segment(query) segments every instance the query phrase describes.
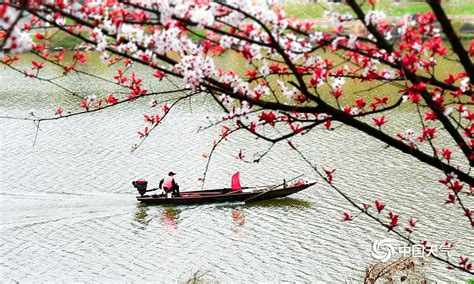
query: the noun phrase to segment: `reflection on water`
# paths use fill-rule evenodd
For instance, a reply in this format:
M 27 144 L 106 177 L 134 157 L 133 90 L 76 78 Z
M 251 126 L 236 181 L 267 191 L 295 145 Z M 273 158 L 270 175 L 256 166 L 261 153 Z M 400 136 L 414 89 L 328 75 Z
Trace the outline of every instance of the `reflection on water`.
M 160 222 L 164 224 L 166 228 L 171 229 L 177 229 L 178 227 L 178 222 L 179 224 L 181 210 L 176 207 L 169 207 L 167 206 L 163 208 L 159 208 L 160 215 L 159 218 Z
M 287 197 L 285 198 L 277 199 L 263 200 L 245 204 L 245 207 L 249 208 L 256 207 L 266 207 L 270 208 L 275 207 L 279 207 L 300 208 L 309 208 L 313 205 L 312 204 L 311 202 L 305 200 L 297 199 L 291 197 Z
M 142 224 L 146 225 L 152 220 L 151 218 L 147 218 L 148 216 L 149 207 L 139 203 L 137 205 L 137 209 L 135 213 L 134 220 Z
M 231 217 L 232 215 L 233 224 L 232 228 L 235 233 L 238 233 L 244 227 L 245 223 L 245 216 L 243 211 L 238 209 L 233 209 L 232 212 Z
M 312 203 L 306 200 L 299 199 L 291 197 L 287 197 L 283 198 L 262 200 L 246 203 L 239 202 L 233 203 L 216 204 L 216 208 L 252 208 L 256 207 L 267 208 L 280 208 L 284 209 L 285 207 L 292 208 L 310 208 L 312 205 Z

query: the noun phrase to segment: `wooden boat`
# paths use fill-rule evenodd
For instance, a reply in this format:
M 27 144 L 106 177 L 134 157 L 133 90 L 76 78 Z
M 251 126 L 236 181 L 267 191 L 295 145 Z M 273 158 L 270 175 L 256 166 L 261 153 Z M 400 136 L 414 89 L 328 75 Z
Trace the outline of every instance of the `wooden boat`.
M 198 204 L 222 202 L 243 202 L 263 200 L 277 198 L 285 197 L 303 190 L 315 184 L 315 182 L 310 183 L 298 183 L 291 185 L 282 184 L 259 187 L 244 188 L 241 190 L 233 191 L 227 188 L 221 189 L 216 189 L 200 191 L 193 191 L 181 192 L 181 197 L 171 197 L 167 198 L 162 195 L 147 195 L 137 196 L 137 200 L 146 204 L 172 204 L 181 205 Z

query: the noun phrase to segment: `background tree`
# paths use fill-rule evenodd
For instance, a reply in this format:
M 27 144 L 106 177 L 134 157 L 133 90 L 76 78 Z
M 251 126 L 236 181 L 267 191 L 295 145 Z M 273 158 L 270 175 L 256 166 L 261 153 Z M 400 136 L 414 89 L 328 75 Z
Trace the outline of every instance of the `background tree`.
M 472 85 L 474 78 L 474 40 L 467 46 L 463 45 L 439 1 L 427 1 L 432 11 L 391 21 L 376 7 L 375 1 L 346 0 L 353 13 L 341 15 L 329 10 L 328 15 L 338 23 L 334 29 L 320 29 L 315 21 L 286 18 L 283 8 L 271 3 L 257 5 L 243 1 L 210 2 L 206 1 L 108 1 L 82 3 L 61 1 L 29 1 L 1 2 L 0 11 L 2 64 L 29 77 L 54 84 L 80 99 L 79 110 L 63 110 L 59 105 L 53 117 L 42 118 L 32 117 L 17 118 L 31 120 L 38 126 L 43 121 L 56 120 L 103 110 L 125 103 L 132 103 L 142 97 L 153 96 L 150 107 L 160 104 L 162 110 L 144 114 L 146 126 L 138 132 L 140 140 L 134 148 L 139 147 L 172 109 L 186 98 L 193 96 L 209 96 L 222 110 L 224 116 L 205 127 L 222 127 L 222 133 L 208 157 L 208 164 L 215 149 L 229 136 L 245 131 L 268 143 L 268 150 L 250 162 L 258 162 L 267 155 L 276 143 L 285 142 L 302 157 L 320 178 L 326 182 L 358 211 L 411 244 L 420 243 L 410 237 L 416 226 L 415 219 L 388 211 L 381 199 L 358 204 L 337 185 L 335 168 L 318 166 L 290 140 L 318 128 L 333 131 L 342 126 L 348 126 L 396 149 L 439 172 L 440 186 L 449 189 L 445 200 L 429 200 L 438 203 L 449 203 L 466 221 L 466 226 L 474 227 L 471 208 L 474 182 L 471 170 L 474 164 L 474 120 Z M 101 96 L 78 94 L 55 82 L 59 77 L 49 78 L 41 74 L 47 63 L 63 67 L 63 76 L 79 73 L 113 83 L 127 94 L 107 91 Z M 84 70 L 89 61 L 85 53 L 96 50 L 108 64 L 122 66 L 113 78 L 103 78 Z M 142 79 L 133 71 L 136 63 L 149 67 L 157 80 L 168 80 L 176 87 L 172 90 L 145 90 Z M 413 108 L 420 116 L 413 129 L 404 129 L 401 123 L 387 118 L 390 111 L 398 108 Z M 237 72 L 216 66 L 213 59 L 225 53 L 238 54 L 247 64 L 247 69 Z M 71 61 L 64 60 L 65 50 L 52 50 L 49 43 L 65 33 L 79 42 Z M 431 255 L 451 267 L 473 274 L 469 258 L 461 256 L 457 260 Z M 33 52 L 39 58 L 31 63 L 31 69 L 26 70 L 16 67 L 20 52 Z M 445 76 L 439 63 L 441 59 L 456 62 L 457 69 Z M 355 92 L 343 86 L 348 81 L 366 85 L 367 90 Z M 162 102 L 159 95 L 175 94 L 174 100 Z M 352 221 L 354 214 L 343 212 L 343 221 Z M 385 91 L 384 96 L 374 95 L 379 88 Z M 425 249 L 430 250 L 429 241 L 422 240 Z M 345 29 L 353 24 L 359 29 Z

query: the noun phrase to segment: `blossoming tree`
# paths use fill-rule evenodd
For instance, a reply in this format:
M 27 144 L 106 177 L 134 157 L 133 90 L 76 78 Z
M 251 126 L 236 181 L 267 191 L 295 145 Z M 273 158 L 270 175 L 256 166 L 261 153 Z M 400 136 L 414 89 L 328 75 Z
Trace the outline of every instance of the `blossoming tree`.
M 52 117 L 24 117 L 38 124 L 43 121 L 55 120 L 99 111 L 125 103 L 132 103 L 143 97 L 152 97 L 151 108 L 145 115 L 146 125 L 139 132 L 139 147 L 172 109 L 186 97 L 202 95 L 210 97 L 222 110 L 223 116 L 210 126 L 222 128 L 222 135 L 214 144 L 213 150 L 230 135 L 245 131 L 268 143 L 270 149 L 276 143 L 284 141 L 305 160 L 318 176 L 326 182 L 357 210 L 410 244 L 420 243 L 410 236 L 417 222 L 412 218 L 388 211 L 382 200 L 358 204 L 335 184 L 335 171 L 314 165 L 310 158 L 291 142 L 291 138 L 317 129 L 336 130 L 338 125 L 346 125 L 394 148 L 422 164 L 432 167 L 439 175 L 440 186 L 449 189 L 445 199 L 433 201 L 451 204 L 461 218 L 466 218 L 466 226 L 474 227 L 472 212 L 468 205 L 473 195 L 474 181 L 471 170 L 474 165 L 474 99 L 472 87 L 474 80 L 474 40 L 466 45 L 458 37 L 440 2 L 436 0 L 426 1 L 431 8 L 430 12 L 388 20 L 373 1 L 345 0 L 353 12 L 341 15 L 330 10 L 327 14 L 335 23 L 335 28 L 321 30 L 316 21 L 287 18 L 283 9 L 272 3 L 257 5 L 247 1 L 232 0 L 211 2 L 205 0 L 127 1 L 92 1 L 81 4 L 73 1 L 23 0 L 0 3 L 0 46 L 3 65 L 32 78 L 49 82 L 76 96 L 80 96 L 43 75 L 46 62 L 63 68 L 63 76 L 79 73 L 113 83 L 127 91 L 127 95 L 106 92 L 100 97 L 92 96 L 80 97 L 80 104 L 76 110 L 63 110 L 59 105 Z M 147 66 L 153 72 L 154 80 L 182 79 L 173 91 L 146 90 L 133 68 L 136 64 Z M 100 77 L 85 71 L 88 51 L 100 52 L 105 62 L 122 66 L 112 78 Z M 399 123 L 387 119 L 386 112 L 407 104 L 420 115 L 413 129 L 403 129 Z M 51 50 L 47 45 L 61 31 L 81 41 L 70 63 L 64 59 L 65 50 Z M 220 68 L 214 64 L 214 58 L 224 53 L 238 55 L 248 66 L 242 74 Z M 461 255 L 458 260 L 432 256 L 446 263 L 449 269 L 459 269 L 473 275 L 471 260 Z M 458 65 L 458 71 L 443 77 L 436 72 L 439 60 L 448 60 Z M 29 70 L 15 65 L 24 51 L 37 55 Z M 349 81 L 367 85 L 365 92 L 351 92 L 342 86 Z M 383 96 L 370 96 L 372 90 L 383 85 L 390 85 L 393 91 Z M 159 94 L 170 93 L 176 95 L 171 102 L 159 102 Z M 351 221 L 353 217 L 350 212 L 343 212 L 343 221 Z M 424 239 L 422 243 L 427 250 L 430 244 Z M 357 30 L 346 27 L 358 24 Z M 449 139 L 437 139 L 440 135 Z M 254 161 L 259 161 L 267 152 Z

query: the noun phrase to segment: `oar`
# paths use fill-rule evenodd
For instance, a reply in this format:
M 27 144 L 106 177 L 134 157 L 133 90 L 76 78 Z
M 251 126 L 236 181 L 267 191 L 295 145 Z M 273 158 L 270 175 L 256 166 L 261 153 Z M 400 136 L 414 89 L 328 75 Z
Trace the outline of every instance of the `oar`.
M 287 181 L 284 181 L 283 183 L 273 186 L 268 189 L 263 191 L 263 192 L 256 195 L 245 200 L 244 201 L 245 203 L 251 200 L 263 195 L 263 194 L 267 193 L 280 186 L 286 184 L 284 183 L 292 181 L 302 176 L 304 175 L 302 174 L 298 176 Z
M 158 188 L 153 188 L 145 191 L 148 192 L 155 191 L 160 189 L 159 186 Z

